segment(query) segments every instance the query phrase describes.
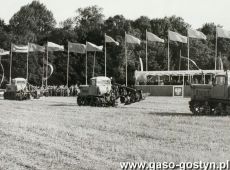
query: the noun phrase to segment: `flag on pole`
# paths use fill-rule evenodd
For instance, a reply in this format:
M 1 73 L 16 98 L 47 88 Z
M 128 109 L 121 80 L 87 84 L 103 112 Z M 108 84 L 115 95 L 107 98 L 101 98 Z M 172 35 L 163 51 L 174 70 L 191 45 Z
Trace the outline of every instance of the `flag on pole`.
M 176 41 L 183 43 L 187 43 L 187 37 L 184 36 L 176 32 L 170 31 L 168 32 L 169 40 Z
M 46 47 L 42 46 L 32 43 L 28 43 L 29 52 L 33 52 L 37 51 L 41 52 L 45 52 L 45 48 Z
M 12 44 L 12 52 L 21 53 L 27 53 L 28 51 L 28 45 L 18 45 Z
M 86 45 L 78 43 L 74 43 L 68 42 L 69 53 L 70 52 L 79 53 L 84 54 L 86 51 Z
M 216 28 L 217 33 L 217 37 L 226 38 L 230 38 L 230 31 L 228 31 L 219 27 Z
M 105 35 L 105 42 L 110 43 L 115 43 L 118 47 L 119 43 L 120 42 L 115 41 L 112 37 Z
M 164 40 L 160 38 L 154 34 L 150 32 L 146 32 L 146 37 L 148 41 L 159 42 L 164 43 Z
M 103 48 L 103 46 L 98 46 L 92 43 L 88 42 L 86 42 L 86 51 L 97 51 L 102 52 Z
M 49 63 L 46 65 L 50 68 L 50 72 L 48 76 L 47 74 L 47 77 L 44 77 L 43 80 L 47 80 L 53 73 L 54 69 L 51 63 Z
M 49 51 L 64 51 L 64 46 L 63 45 L 59 45 L 51 42 L 47 42 L 48 50 Z
M 6 51 L 2 49 L 0 49 L 0 56 L 5 55 L 9 55 L 10 54 L 9 51 Z
M 131 35 L 127 34 L 126 35 L 126 42 L 128 43 L 139 44 L 140 46 L 141 40 Z
M 224 70 L 224 67 L 223 62 L 221 56 L 217 57 L 219 58 L 219 70 Z
M 140 64 L 141 70 L 142 72 L 143 70 L 143 62 L 141 57 L 139 57 Z
M 206 34 L 205 36 L 202 32 L 189 28 L 188 28 L 187 32 L 188 30 L 188 37 L 200 39 L 202 39 L 206 40 L 207 39 Z
M 197 65 L 195 61 L 189 58 L 189 59 L 186 57 L 181 56 L 182 59 L 184 59 L 188 60 L 194 64 L 197 69 L 200 69 Z

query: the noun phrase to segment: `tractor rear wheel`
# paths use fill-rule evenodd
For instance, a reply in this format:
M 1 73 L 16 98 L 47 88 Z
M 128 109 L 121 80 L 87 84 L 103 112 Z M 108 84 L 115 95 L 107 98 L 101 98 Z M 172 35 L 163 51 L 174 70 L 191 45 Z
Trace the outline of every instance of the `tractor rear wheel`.
M 82 97 L 78 96 L 77 99 L 77 103 L 80 107 L 82 104 Z
M 189 104 L 190 109 L 193 114 L 196 115 L 201 115 L 203 112 L 203 107 L 201 103 L 199 102 L 192 102 L 192 100 Z

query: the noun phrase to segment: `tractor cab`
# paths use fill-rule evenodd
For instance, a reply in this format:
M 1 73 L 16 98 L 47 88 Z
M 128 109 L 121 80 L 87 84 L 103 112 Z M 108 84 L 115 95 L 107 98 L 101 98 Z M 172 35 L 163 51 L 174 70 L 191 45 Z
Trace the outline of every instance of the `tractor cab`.
M 111 89 L 112 89 L 111 84 L 111 79 L 107 77 L 99 76 L 100 77 L 95 77 L 91 78 L 90 83 L 89 85 L 84 85 L 80 86 L 80 95 L 88 96 L 87 95 L 99 96 L 101 95 L 110 93 Z
M 11 84 L 7 84 L 6 89 L 6 91 L 16 91 L 14 92 L 19 91 L 26 91 L 27 89 L 27 80 L 23 78 L 14 78 L 13 80 L 12 78 Z
M 108 93 L 111 91 L 111 79 L 107 77 L 104 77 L 100 76 L 102 77 L 97 77 L 91 78 L 91 86 L 97 87 L 99 94 L 103 94 Z
M 14 78 L 16 79 L 12 79 L 11 84 L 7 84 L 5 93 L 4 94 L 4 99 L 15 100 L 26 100 L 30 99 L 30 92 L 28 91 L 27 84 L 27 80 L 23 78 Z
M 227 73 L 218 74 L 216 75 L 213 83 L 213 87 L 211 91 L 211 96 L 212 98 L 221 99 L 225 99 L 229 98 L 230 94 L 229 92 L 230 82 L 230 72 L 228 71 L 225 72 Z

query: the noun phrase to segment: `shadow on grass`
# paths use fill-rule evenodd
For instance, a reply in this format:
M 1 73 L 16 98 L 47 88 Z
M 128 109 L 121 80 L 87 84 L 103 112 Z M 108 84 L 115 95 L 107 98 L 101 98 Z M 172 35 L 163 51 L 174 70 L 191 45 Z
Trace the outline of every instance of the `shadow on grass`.
M 152 115 L 163 116 L 179 116 L 194 117 L 230 117 L 230 115 L 195 115 L 192 113 L 179 113 L 165 112 L 149 112 L 148 114 Z
M 73 103 L 60 103 L 58 104 L 52 104 L 48 106 L 77 106 L 77 104 Z
M 152 115 L 163 116 L 191 116 L 189 117 L 194 116 L 192 113 L 179 113 L 165 112 L 149 112 L 148 114 Z

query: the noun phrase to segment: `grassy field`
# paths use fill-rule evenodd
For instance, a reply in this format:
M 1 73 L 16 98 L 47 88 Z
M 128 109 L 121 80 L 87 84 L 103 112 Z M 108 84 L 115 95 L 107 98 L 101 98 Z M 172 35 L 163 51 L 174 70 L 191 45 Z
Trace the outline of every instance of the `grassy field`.
M 184 161 L 225 161 L 230 158 L 230 117 L 196 116 L 191 115 L 188 106 L 189 99 L 166 97 L 148 97 L 146 100 L 126 106 L 120 105 L 116 108 L 80 107 L 76 105 L 76 98 L 69 97 L 50 97 L 37 100 L 23 101 L 14 101 L 0 100 L 0 169 L 51 169 L 55 170 L 62 169 L 94 169 L 103 170 L 120 168 L 119 162 L 126 161 L 173 161 L 177 162 Z

